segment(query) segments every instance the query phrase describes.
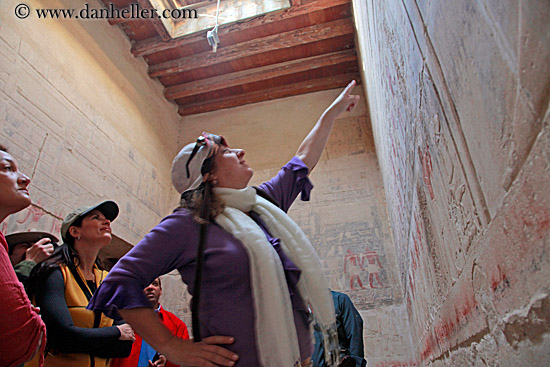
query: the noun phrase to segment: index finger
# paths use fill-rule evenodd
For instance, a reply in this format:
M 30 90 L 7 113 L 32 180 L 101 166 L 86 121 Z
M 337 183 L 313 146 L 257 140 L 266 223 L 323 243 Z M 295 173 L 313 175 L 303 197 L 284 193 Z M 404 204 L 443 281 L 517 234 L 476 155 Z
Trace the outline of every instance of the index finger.
M 348 95 L 355 86 L 356 85 L 356 81 L 354 80 L 352 80 L 346 87 L 343 92 L 344 94 Z
M 222 344 L 231 344 L 235 341 L 233 337 L 223 336 L 209 336 L 211 337 L 204 338 L 203 341 L 207 344 L 213 345 Z
M 220 346 L 210 345 L 204 344 L 200 347 L 201 353 L 201 357 L 206 360 L 212 362 L 216 363 L 216 365 L 233 366 L 239 358 L 237 354 L 224 348 Z
M 43 245 L 52 241 L 51 240 L 49 237 L 45 237 L 41 239 L 34 244 L 37 245 Z

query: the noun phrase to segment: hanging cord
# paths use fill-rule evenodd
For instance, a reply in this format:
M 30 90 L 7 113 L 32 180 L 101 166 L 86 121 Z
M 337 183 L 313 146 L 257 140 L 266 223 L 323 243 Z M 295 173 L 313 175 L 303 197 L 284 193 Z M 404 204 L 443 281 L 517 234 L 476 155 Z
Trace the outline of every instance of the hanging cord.
M 218 26 L 218 22 L 219 12 L 220 4 L 220 0 L 218 0 L 217 3 L 216 19 L 215 29 L 216 28 L 217 30 Z
M 217 46 L 220 41 L 219 42 L 218 31 L 218 27 L 219 23 L 218 22 L 219 18 L 220 0 L 218 0 L 217 3 L 217 7 L 215 21 L 215 25 L 213 29 L 207 32 L 207 40 L 209 44 L 213 48 L 213 52 L 217 52 Z
M 202 203 L 200 214 L 201 222 L 200 226 L 199 243 L 197 253 L 197 262 L 195 274 L 194 289 L 194 293 L 191 306 L 192 316 L 192 327 L 194 342 L 201 342 L 199 315 L 199 308 L 203 273 L 204 267 L 204 253 L 206 245 L 207 230 L 210 219 L 211 183 L 207 180 L 204 187 Z

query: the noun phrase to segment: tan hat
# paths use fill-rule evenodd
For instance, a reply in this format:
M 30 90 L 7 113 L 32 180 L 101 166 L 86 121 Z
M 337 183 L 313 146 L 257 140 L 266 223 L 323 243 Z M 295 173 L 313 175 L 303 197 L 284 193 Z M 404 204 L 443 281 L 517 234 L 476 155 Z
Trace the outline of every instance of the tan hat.
M 49 238 L 54 246 L 58 245 L 59 239 L 55 236 L 47 232 L 33 231 L 28 231 L 24 232 L 19 232 L 10 234 L 5 236 L 10 252 L 12 248 L 18 244 L 23 243 L 31 243 L 33 244 L 43 238 Z
M 108 220 L 112 221 L 118 216 L 119 210 L 118 205 L 113 201 L 104 201 L 104 202 L 91 206 L 87 206 L 79 208 L 73 211 L 67 215 L 62 223 L 61 230 L 61 234 L 63 241 L 67 243 L 68 235 L 68 230 L 73 224 L 76 220 L 84 216 L 94 210 L 99 210 Z
M 222 144 L 228 147 L 225 137 L 204 132 L 198 137 L 196 142 L 186 145 L 173 160 L 171 172 L 173 185 L 180 194 L 184 192 L 196 189 L 203 183 L 203 175 L 210 171 L 211 165 L 204 163 L 216 154 L 218 147 Z

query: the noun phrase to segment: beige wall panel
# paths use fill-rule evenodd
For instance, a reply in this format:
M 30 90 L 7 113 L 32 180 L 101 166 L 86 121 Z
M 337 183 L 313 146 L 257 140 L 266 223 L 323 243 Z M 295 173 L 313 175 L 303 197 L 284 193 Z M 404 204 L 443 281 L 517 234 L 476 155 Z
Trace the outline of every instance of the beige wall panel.
M 68 212 L 76 207 L 109 198 L 115 200 L 121 208 L 121 216 L 112 224 L 116 234 L 130 243 L 135 243 L 175 206 L 178 198 L 171 185 L 169 172 L 171 161 L 179 146 L 178 141 L 180 118 L 174 105 L 163 100 L 161 84 L 146 77 L 146 64 L 129 53 L 130 45 L 123 33 L 103 20 L 38 19 L 33 10 L 39 8 L 74 8 L 76 3 L 69 1 L 28 1 L 32 14 L 26 19 L 18 19 L 13 15 L 17 1 L 3 1 L 0 5 L 1 12 L 0 21 L 0 138 L 20 163 L 22 168 L 32 179 L 30 189 L 34 205 L 3 222 L 3 230 L 9 232 L 30 229 L 59 231 L 60 221 Z M 90 1 L 89 7 L 102 7 L 99 1 Z

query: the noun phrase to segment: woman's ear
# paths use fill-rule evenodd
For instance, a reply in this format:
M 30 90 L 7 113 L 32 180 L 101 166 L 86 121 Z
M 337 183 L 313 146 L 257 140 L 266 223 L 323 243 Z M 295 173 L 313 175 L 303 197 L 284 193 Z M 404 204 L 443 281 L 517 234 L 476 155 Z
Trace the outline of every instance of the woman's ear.
M 217 179 L 216 174 L 214 172 L 210 172 L 205 174 L 204 174 L 203 178 L 203 182 L 209 181 L 211 182 Z
M 213 187 L 217 186 L 218 182 L 217 177 L 215 173 L 211 173 L 207 174 L 206 180 L 210 182 L 210 183 Z
M 80 233 L 80 229 L 79 228 L 75 226 L 70 226 L 68 230 L 69 234 L 74 238 L 78 238 Z

